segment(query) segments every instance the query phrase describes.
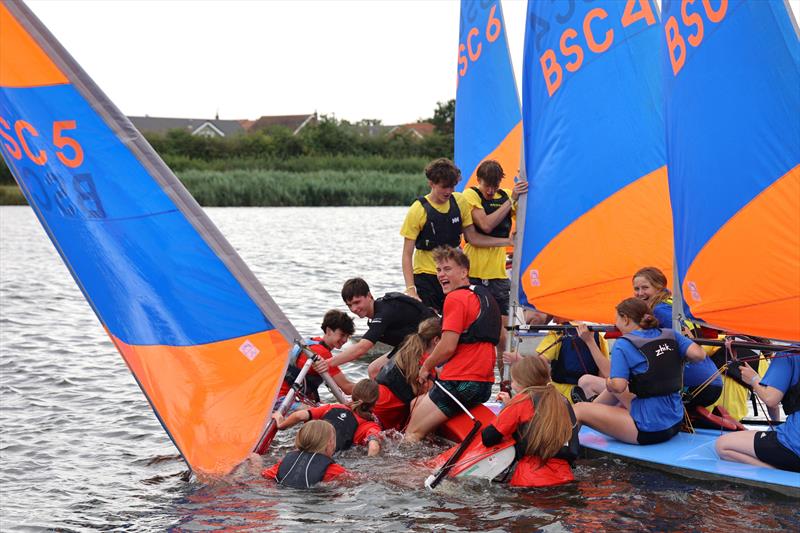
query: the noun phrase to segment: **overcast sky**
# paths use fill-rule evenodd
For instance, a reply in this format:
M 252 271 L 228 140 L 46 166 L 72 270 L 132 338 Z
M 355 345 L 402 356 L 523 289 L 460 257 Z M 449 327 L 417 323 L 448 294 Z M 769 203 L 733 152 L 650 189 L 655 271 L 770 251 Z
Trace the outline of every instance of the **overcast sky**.
M 295 1 L 237 0 L 27 0 L 30 7 L 124 114 L 190 118 L 211 118 L 218 112 L 222 119 L 255 119 L 263 115 L 302 114 L 315 111 L 354 121 L 364 118 L 379 118 L 386 124 L 404 123 L 431 116 L 437 102 L 455 98 L 459 2 L 454 0 Z M 504 0 L 503 4 L 510 47 L 518 79 L 521 74 L 526 1 Z M 796 13 L 800 0 L 792 0 Z

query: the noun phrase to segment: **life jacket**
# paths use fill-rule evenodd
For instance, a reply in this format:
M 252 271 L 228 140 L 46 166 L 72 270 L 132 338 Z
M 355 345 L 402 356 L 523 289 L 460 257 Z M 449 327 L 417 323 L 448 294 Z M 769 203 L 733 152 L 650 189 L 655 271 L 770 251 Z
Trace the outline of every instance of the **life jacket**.
M 411 306 L 419 312 L 420 317 L 420 321 L 436 316 L 435 311 L 421 302 L 420 300 L 399 292 L 388 292 L 382 297 L 378 299 L 385 302 L 388 301 L 396 300 Z
M 320 401 L 318 389 L 323 382 L 323 378 L 317 374 L 313 374 L 307 373 L 302 383 L 298 392 L 316 402 Z M 290 360 L 284 379 L 291 387 L 297 378 L 301 369 L 297 364 L 297 357 Z M 321 341 L 306 339 L 305 344 L 308 346 L 317 345 L 321 345 L 325 348 L 330 349 Z
M 412 387 L 408 383 L 404 374 L 396 365 L 396 358 L 391 358 L 381 369 L 376 377 L 376 382 L 387 387 L 392 393 L 405 403 L 408 404 L 416 397 Z
M 497 193 L 501 197 L 496 199 L 486 200 L 478 187 L 472 187 L 472 190 L 476 192 L 481 200 L 482 206 L 487 215 L 491 214 L 503 205 L 509 198 L 508 194 L 503 189 L 498 189 Z M 477 232 L 486 235 L 499 238 L 506 238 L 510 235 L 512 224 L 512 218 L 510 210 L 505 218 L 489 233 L 484 232 L 476 223 L 475 228 Z
M 629 382 L 629 390 L 640 398 L 663 396 L 678 392 L 682 389 L 682 382 L 683 360 L 680 355 L 674 331 L 670 328 L 659 329 L 660 335 L 651 339 L 630 334 L 623 335 L 622 338 L 632 343 L 647 360 L 648 368 L 643 374 L 631 374 Z
M 275 478 L 278 484 L 294 488 L 309 488 L 322 480 L 324 477 L 328 467 L 335 462 L 329 457 L 320 453 L 312 453 L 296 450 L 287 454 L 280 464 Z
M 480 308 L 478 316 L 473 322 L 459 337 L 459 344 L 469 344 L 483 342 L 488 342 L 495 345 L 499 342 L 500 331 L 501 327 L 501 315 L 498 304 L 487 287 L 480 285 L 468 285 L 454 290 L 468 290 L 477 296 L 480 303 Z
M 433 207 L 425 196 L 421 196 L 417 199 L 425 210 L 426 216 L 426 223 L 418 235 L 415 244 L 416 249 L 428 251 L 440 246 L 447 245 L 455 248 L 459 247 L 461 241 L 462 223 L 460 210 L 455 197 L 451 195 L 449 201 L 449 209 L 448 213 L 442 213 Z
M 580 338 L 575 335 L 562 335 L 561 344 L 557 358 L 551 361 L 551 376 L 553 381 L 557 383 L 570 384 L 577 385 L 579 379 L 583 374 L 599 375 L 599 370 L 586 343 Z M 595 332 L 594 335 L 595 341 L 599 346 L 600 338 L 599 333 Z
M 348 449 L 352 446 L 354 436 L 359 424 L 355 416 L 348 408 L 336 407 L 329 410 L 322 418 L 332 424 L 336 433 L 336 451 Z
M 786 417 L 800 410 L 800 380 L 788 388 L 781 401 Z

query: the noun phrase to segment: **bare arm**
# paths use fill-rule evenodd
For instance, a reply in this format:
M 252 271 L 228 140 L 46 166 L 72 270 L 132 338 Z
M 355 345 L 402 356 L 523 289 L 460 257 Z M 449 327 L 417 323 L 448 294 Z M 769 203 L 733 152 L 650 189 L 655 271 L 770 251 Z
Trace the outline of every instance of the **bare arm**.
M 602 377 L 608 377 L 610 374 L 610 361 L 602 352 L 596 342 L 595 339 L 594 333 L 590 331 L 585 324 L 579 324 L 577 327 L 578 336 L 582 339 L 589 349 L 594 361 L 598 368 L 599 374 Z
M 367 443 L 368 454 L 367 452 L 368 457 L 372 457 L 377 456 L 380 452 L 381 447 L 378 439 L 372 439 Z
M 373 342 L 363 338 L 355 344 L 350 346 L 326 361 L 321 361 L 319 369 L 315 364 L 315 369 L 319 373 L 328 369 L 327 368 L 323 369 L 324 363 L 327 363 L 327 367 L 337 367 L 345 363 L 358 359 L 365 354 L 374 346 Z
M 689 361 L 694 362 L 699 362 L 706 358 L 707 356 L 706 352 L 704 351 L 702 347 L 692 342 L 692 345 L 687 349 L 686 356 Z
M 336 375 L 332 376 L 334 381 L 342 390 L 348 396 L 352 395 L 352 390 L 355 384 L 349 380 L 342 372 L 341 372 Z
M 411 239 L 405 238 L 404 240 L 402 256 L 402 269 L 404 281 L 406 287 L 405 292 L 410 296 L 419 299 L 416 290 L 413 273 L 413 256 L 415 248 L 415 241 Z
M 762 377 L 757 373 L 748 365 L 744 364 L 741 368 L 741 372 L 743 381 L 751 385 L 754 393 L 762 400 L 768 408 L 776 408 L 780 403 L 785 393 L 774 387 L 761 385 L 759 382 Z
M 478 233 L 473 224 L 464 228 L 463 231 L 465 238 L 472 246 L 479 247 L 503 247 L 513 245 L 513 240 L 509 238 L 498 238 L 492 237 Z
M 619 394 L 625 392 L 628 386 L 628 381 L 623 378 L 607 378 L 606 383 L 606 387 L 609 392 L 615 393 Z
M 425 383 L 432 369 L 447 361 L 454 354 L 458 344 L 459 334 L 452 331 L 443 331 L 441 339 L 434 349 L 430 356 L 426 360 L 420 369 L 418 381 L 421 383 Z
M 293 426 L 301 422 L 307 421 L 311 419 L 310 411 L 306 410 L 300 410 L 294 412 L 285 418 L 279 413 L 273 413 L 273 418 L 275 419 L 279 429 L 285 429 Z
M 511 210 L 512 206 L 511 200 L 507 200 L 500 207 L 490 214 L 487 214 L 483 208 L 473 208 L 472 213 L 472 217 L 475 225 L 479 227 L 484 233 L 489 233 L 508 215 Z

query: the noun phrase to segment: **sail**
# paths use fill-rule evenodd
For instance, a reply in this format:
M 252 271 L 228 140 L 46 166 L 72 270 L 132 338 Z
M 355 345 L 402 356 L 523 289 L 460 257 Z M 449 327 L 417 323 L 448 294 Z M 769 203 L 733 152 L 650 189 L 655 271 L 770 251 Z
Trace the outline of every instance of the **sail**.
M 628 0 L 624 2 L 529 2 L 525 38 L 523 85 L 524 161 L 530 185 L 525 212 L 521 265 L 519 270 L 520 302 L 561 317 L 602 322 L 613 322 L 615 304 L 632 293 L 631 276 L 642 266 L 656 266 L 670 278 L 673 252 L 671 216 L 666 171 L 661 76 L 658 60 L 661 34 L 655 4 L 649 0 Z
M 124 359 L 171 439 L 191 468 L 206 475 L 226 473 L 251 453 L 264 429 L 287 364 L 289 344 L 298 334 L 192 197 L 130 123 L 106 97 L 23 3 L 11 0 L 0 5 L 0 145 L 5 160 L 28 201 L 106 331 Z
M 794 341 L 800 340 L 800 51 L 797 29 L 784 1 L 732 1 L 697 2 L 681 11 L 679 2 L 665 3 L 662 32 L 670 195 L 673 206 L 676 260 L 683 299 L 692 315 L 724 330 Z
M 500 187 L 511 189 L 520 167 L 522 127 L 519 98 L 508 46 L 505 22 L 500 1 L 488 2 L 477 2 L 470 0 L 461 0 L 457 75 L 457 90 L 455 108 L 455 163 L 464 176 L 457 186 L 458 191 L 477 185 L 476 172 L 478 165 L 485 159 L 497 159 L 506 174 Z

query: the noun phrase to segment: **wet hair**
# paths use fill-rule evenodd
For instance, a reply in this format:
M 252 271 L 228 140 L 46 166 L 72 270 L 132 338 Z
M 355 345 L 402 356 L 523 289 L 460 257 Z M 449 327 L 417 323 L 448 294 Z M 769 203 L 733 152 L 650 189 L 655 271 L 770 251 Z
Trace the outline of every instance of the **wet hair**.
M 667 279 L 661 270 L 655 267 L 644 267 L 636 272 L 631 280 L 634 281 L 637 277 L 641 277 L 647 280 L 657 291 L 653 298 L 648 303 L 651 310 L 658 304 L 666 300 L 671 297 L 671 293 L 667 288 Z
M 620 316 L 627 317 L 643 329 L 648 329 L 657 328 L 659 324 L 658 320 L 656 319 L 647 303 L 638 298 L 632 297 L 624 300 L 616 306 L 616 311 Z
M 407 335 L 394 357 L 396 367 L 402 372 L 408 384 L 412 389 L 415 395 L 419 395 L 421 387 L 417 380 L 420 368 L 420 359 L 430 346 L 431 342 L 442 334 L 441 323 L 441 318 L 437 317 L 432 317 L 420 322 L 417 332 Z
M 555 456 L 564 445 L 572 437 L 573 426 L 566 402 L 550 381 L 550 364 L 548 360 L 538 355 L 532 355 L 517 361 L 511 368 L 511 377 L 523 388 L 515 399 L 529 397 L 535 406 L 534 417 L 528 424 L 523 437 L 526 444 L 525 455 L 540 457 L 544 461 Z
M 505 175 L 501 166 L 496 160 L 484 160 L 478 167 L 476 171 L 477 179 L 489 186 L 494 187 L 498 187 Z
M 427 165 L 424 172 L 428 180 L 432 183 L 448 187 L 453 187 L 457 184 L 461 177 L 461 172 L 451 160 L 446 158 L 440 158 L 432 161 Z
M 446 261 L 451 261 L 464 268 L 469 270 L 470 266 L 469 258 L 466 255 L 460 248 L 454 248 L 446 245 L 435 248 L 432 252 L 432 255 L 434 262 L 438 263 Z
M 379 388 L 376 381 L 369 379 L 363 379 L 356 383 L 353 389 L 351 397 L 350 409 L 361 418 L 374 421 L 375 417 L 372 411 L 379 398 Z
M 335 439 L 336 435 L 334 427 L 329 422 L 322 420 L 309 420 L 301 427 L 296 436 L 295 441 L 295 447 L 299 450 L 311 453 L 324 453 L 331 439 Z
M 366 281 L 361 278 L 351 278 L 346 281 L 343 286 L 341 292 L 341 296 L 344 302 L 346 303 L 356 297 L 370 295 L 370 290 Z
M 332 331 L 340 330 L 347 335 L 353 335 L 354 331 L 354 323 L 352 318 L 348 314 L 338 310 L 330 310 L 325 313 L 321 327 L 321 328 L 325 333 L 329 327 Z

